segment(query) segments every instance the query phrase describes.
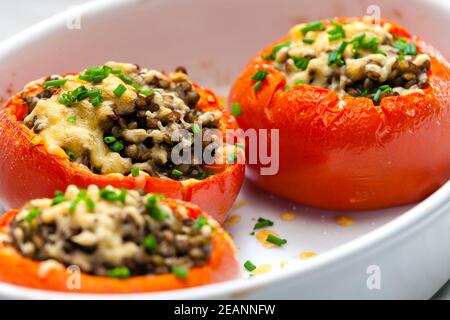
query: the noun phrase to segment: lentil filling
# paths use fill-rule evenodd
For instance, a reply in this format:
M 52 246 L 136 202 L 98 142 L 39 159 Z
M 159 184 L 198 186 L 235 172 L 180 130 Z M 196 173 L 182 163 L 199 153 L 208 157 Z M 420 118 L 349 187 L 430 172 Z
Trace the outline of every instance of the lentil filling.
M 95 173 L 102 174 L 120 173 L 126 175 L 141 174 L 178 180 L 193 178 L 202 180 L 212 174 L 206 170 L 204 164 L 194 152 L 194 135 L 197 131 L 202 136 L 207 129 L 220 129 L 221 110 L 202 111 L 197 107 L 200 97 L 183 67 L 177 68 L 175 72 L 165 73 L 141 68 L 133 64 L 109 62 L 102 66 L 84 70 L 81 74 L 64 76 L 53 75 L 48 77 L 40 90 L 25 90 L 22 96 L 28 107 L 29 111 L 23 122 L 29 128 L 44 139 L 48 145 L 49 152 L 65 151 L 70 161 L 83 165 Z M 189 164 L 173 161 L 171 154 L 172 150 L 179 141 L 191 147 L 191 160 Z M 188 138 L 184 136 L 177 141 L 172 138 L 181 130 L 186 130 L 189 134 Z
M 382 26 L 372 23 L 372 19 L 366 18 L 361 21 L 354 21 L 346 23 L 341 23 L 331 20 L 325 22 L 319 21 L 295 26 L 291 31 L 291 40 L 272 47 L 272 52 L 263 56 L 265 60 L 271 61 L 275 67 L 286 75 L 288 82 L 287 89 L 300 84 L 309 84 L 333 90 L 342 96 L 367 97 L 373 100 L 375 104 L 379 104 L 382 98 L 387 96 L 404 95 L 415 92 L 420 92 L 428 83 L 427 73 L 430 68 L 430 57 L 417 51 L 416 44 L 408 39 L 396 36 L 390 33 L 391 26 L 388 22 Z
M 86 189 L 79 189 L 73 185 L 68 187 L 65 193 L 57 193 L 53 199 L 39 199 L 28 202 L 11 223 L 8 242 L 24 256 L 34 260 L 42 261 L 53 260 L 65 266 L 78 265 L 83 272 L 94 275 L 121 278 L 140 275 L 173 273 L 180 277 L 186 277 L 190 268 L 205 265 L 210 255 L 212 226 L 213 222 L 200 215 L 195 219 L 188 217 L 186 208 L 181 205 L 174 209 L 165 204 L 159 195 L 151 194 L 145 195 L 133 190 L 121 190 L 112 188 L 100 189 L 96 186 L 90 186 Z

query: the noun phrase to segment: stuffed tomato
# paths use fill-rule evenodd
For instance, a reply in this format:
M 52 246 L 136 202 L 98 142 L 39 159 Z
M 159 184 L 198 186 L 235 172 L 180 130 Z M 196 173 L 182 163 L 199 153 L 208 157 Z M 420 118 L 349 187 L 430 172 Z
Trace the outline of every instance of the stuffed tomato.
M 110 187 L 102 188 L 92 185 L 83 190 L 71 184 L 65 192 L 57 192 L 53 198 L 36 199 L 28 202 L 19 210 L 11 211 L 0 218 L 0 281 L 25 287 L 45 290 L 90 293 L 129 293 L 171 290 L 203 285 L 233 279 L 240 274 L 233 243 L 227 233 L 221 229 L 220 225 L 194 205 L 178 200 L 168 199 L 156 194 L 145 194 L 135 190 L 117 189 Z
M 212 129 L 218 132 L 217 137 L 225 137 L 226 131 L 236 129 L 236 122 L 222 107 L 213 93 L 192 83 L 182 66 L 170 74 L 141 68 L 133 64 L 110 62 L 102 66 L 87 69 L 78 74 L 54 75 L 28 84 L 23 91 L 12 97 L 0 113 L 0 199 L 9 207 L 16 207 L 31 198 L 53 195 L 54 190 L 63 189 L 72 184 L 84 187 L 91 184 L 131 189 L 136 188 L 194 202 L 220 222 L 224 220 L 241 187 L 244 171 L 243 165 L 232 162 L 204 163 L 202 153 L 207 146 L 205 132 Z M 238 149 L 231 145 L 223 144 L 217 154 L 238 153 Z M 176 148 L 182 156 L 187 158 L 175 161 L 173 155 Z M 199 147 L 194 146 L 196 136 L 200 137 Z M 178 140 L 173 138 L 179 134 Z
M 279 129 L 279 172 L 275 175 L 259 175 L 259 165 L 251 165 L 251 177 L 262 188 L 292 200 L 316 207 L 340 210 L 364 210 L 404 204 L 422 200 L 450 178 L 450 77 L 449 64 L 433 47 L 396 24 L 384 21 L 378 24 L 367 18 L 348 18 L 313 22 L 295 26 L 286 37 L 264 50 L 250 61 L 233 86 L 229 99 L 234 108 L 240 108 L 238 122 L 243 129 Z M 272 146 L 272 153 L 277 151 L 278 146 Z

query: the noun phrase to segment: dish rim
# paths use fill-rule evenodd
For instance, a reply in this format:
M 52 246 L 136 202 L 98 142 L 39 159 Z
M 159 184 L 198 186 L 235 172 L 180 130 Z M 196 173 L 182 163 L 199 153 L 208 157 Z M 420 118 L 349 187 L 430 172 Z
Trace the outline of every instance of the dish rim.
M 327 251 L 310 260 L 305 261 L 303 265 L 276 273 L 267 274 L 250 280 L 242 278 L 221 283 L 179 290 L 144 293 L 118 294 L 88 294 L 73 292 L 57 292 L 27 288 L 0 282 L 0 296 L 7 297 L 30 299 L 109 299 L 177 299 L 210 298 L 221 296 L 231 296 L 254 291 L 261 287 L 267 286 L 274 282 L 280 281 L 295 277 L 311 277 L 315 273 L 321 273 L 324 269 L 333 268 L 348 264 L 371 251 L 381 246 L 387 246 L 399 240 L 409 233 L 417 232 L 445 214 L 445 210 L 440 210 L 450 198 L 450 180 L 427 198 L 391 221 L 362 236 Z M 51 34 L 61 32 L 62 27 L 75 9 L 89 19 L 91 16 L 104 15 L 119 9 L 123 6 L 141 3 L 149 0 L 95 0 L 57 14 L 34 25 L 0 43 L 0 59 L 11 57 L 14 53 Z M 450 3 L 437 0 L 427 0 L 430 5 L 445 7 L 450 12 Z M 161 0 L 151 0 L 156 3 Z

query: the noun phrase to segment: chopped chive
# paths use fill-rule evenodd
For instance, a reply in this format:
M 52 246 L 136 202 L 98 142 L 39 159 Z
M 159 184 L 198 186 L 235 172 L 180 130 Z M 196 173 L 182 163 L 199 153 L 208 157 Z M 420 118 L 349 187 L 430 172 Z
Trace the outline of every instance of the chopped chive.
M 370 50 L 374 52 L 375 52 L 378 50 L 378 46 L 380 39 L 378 38 L 373 38 L 369 40 L 361 43 L 361 48 Z
M 294 82 L 293 86 L 296 86 L 301 84 L 305 84 L 306 83 L 302 80 L 298 80 Z
M 127 267 L 117 267 L 106 271 L 108 277 L 114 278 L 125 279 L 130 277 L 132 275 Z
M 151 89 L 141 89 L 140 92 L 142 94 L 145 96 L 146 96 L 150 95 L 154 93 L 154 89 L 150 88 Z
M 352 45 L 354 49 L 359 49 L 361 46 L 365 38 L 365 33 L 364 33 L 355 37 L 351 42 Z
M 59 86 L 64 85 L 67 81 L 67 79 L 57 79 L 55 80 L 51 80 L 45 81 L 43 85 L 45 87 L 43 88 Z
M 264 81 L 268 74 L 268 72 L 263 70 L 259 70 L 253 75 L 252 80 L 259 81 Z
M 287 41 L 279 44 L 272 47 L 272 51 L 270 54 L 264 55 L 262 57 L 263 59 L 270 60 L 275 60 L 276 58 L 276 54 L 282 49 L 286 47 L 289 47 L 291 43 L 291 41 Z
M 76 117 L 74 116 L 70 116 L 72 117 L 67 118 L 67 122 L 74 123 L 76 122 Z
M 196 179 L 201 180 L 203 180 L 211 176 L 213 174 L 206 172 L 203 171 L 201 172 L 196 175 Z
M 112 69 L 108 66 L 103 66 L 101 67 L 95 67 L 86 69 L 83 73 L 79 75 L 79 79 L 96 84 L 101 82 L 111 73 Z
M 370 92 L 371 91 L 367 88 L 363 90 L 361 94 L 362 97 L 368 97 L 368 96 Z
M 186 279 L 187 278 L 189 273 L 189 269 L 185 267 L 177 266 L 173 266 L 171 271 L 172 273 L 173 274 L 179 278 L 184 279 Z
M 287 240 L 283 239 L 280 238 L 271 234 L 269 234 L 266 239 L 266 241 L 276 245 L 279 246 L 281 246 L 287 243 Z
M 262 86 L 262 81 L 258 81 L 254 84 L 253 88 L 255 92 L 259 90 Z
M 84 200 L 89 211 L 93 211 L 95 208 L 95 203 L 91 198 L 87 197 Z
M 73 214 L 74 212 L 75 214 L 78 205 L 80 201 L 79 199 L 75 199 L 77 200 L 73 200 L 70 205 L 69 209 L 69 213 Z
M 303 39 L 303 41 L 302 39 L 303 43 L 308 44 L 312 44 L 316 41 L 313 39 Z
M 113 191 L 108 189 L 101 189 L 99 192 L 99 196 L 104 199 L 110 201 L 114 201 L 118 200 L 118 196 L 117 196 L 116 192 Z
M 199 133 L 201 130 L 195 123 L 192 127 L 192 132 L 195 133 Z
M 183 176 L 183 172 L 177 169 L 172 169 L 171 174 L 177 177 L 179 177 Z
M 306 70 L 311 59 L 309 58 L 297 58 L 293 57 L 293 59 L 294 63 L 297 68 L 302 70 Z
M 411 43 L 412 44 L 407 44 L 406 41 L 400 41 L 393 43 L 392 46 L 403 54 L 406 55 L 417 55 L 417 49 L 415 44 Z
M 135 167 L 133 168 L 131 168 L 131 174 L 134 178 L 135 177 L 139 176 L 140 172 L 140 169 Z
M 377 90 L 373 98 L 374 102 L 378 103 L 380 99 L 381 95 L 382 94 L 386 92 L 390 92 L 394 89 L 388 85 L 381 85 Z
M 145 248 L 152 252 L 153 251 L 155 250 L 157 246 L 157 242 L 156 238 L 152 235 L 147 235 L 144 240 L 144 244 Z
M 51 205 L 53 206 L 66 201 L 64 194 L 64 193 L 60 191 L 56 191 L 53 198 L 52 203 Z
M 208 221 L 203 215 L 199 215 L 197 218 L 195 223 L 194 226 L 195 229 L 200 230 L 204 225 L 208 225 Z
M 114 89 L 113 93 L 118 97 L 121 97 L 126 90 L 126 87 L 124 85 L 120 84 Z
M 325 24 L 321 21 L 317 21 L 309 23 L 300 30 L 303 35 L 305 35 L 310 31 L 320 31 L 325 29 Z
M 127 77 L 124 73 L 120 73 L 122 74 L 119 74 L 119 78 L 125 83 L 127 84 L 131 84 L 133 83 L 132 79 L 128 76 Z
M 344 60 L 342 59 L 342 55 L 344 52 L 348 44 L 348 42 L 342 42 L 336 50 L 331 52 L 328 57 L 328 65 L 331 65 L 336 64 L 337 66 L 341 66 L 345 64 Z
M 90 101 L 94 107 L 96 107 L 100 105 L 103 101 L 103 99 L 101 95 L 97 96 L 91 99 Z
M 328 31 L 329 37 L 329 41 L 333 41 L 337 40 L 341 38 L 345 38 L 346 36 L 345 31 L 341 25 L 333 21 L 330 21 L 331 23 L 335 28 L 331 29 L 333 30 Z
M 236 117 L 240 116 L 241 114 L 241 107 L 240 103 L 235 103 L 237 102 L 233 103 L 232 102 L 231 109 L 231 114 Z
M 72 150 L 68 149 L 65 150 L 65 151 L 69 158 L 69 160 L 73 162 L 76 161 L 77 158 L 75 154 Z
M 258 218 L 257 223 L 255 224 L 253 229 L 255 230 L 267 227 L 273 226 L 274 224 L 274 222 L 270 220 L 262 218 Z
M 385 51 L 381 50 L 378 50 L 374 53 L 385 55 L 383 56 L 387 56 L 387 53 Z
M 247 260 L 244 264 L 245 269 L 249 271 L 250 272 L 256 269 L 256 266 L 249 260 Z
M 118 199 L 121 203 L 125 204 L 126 200 L 126 199 L 128 192 L 126 189 L 121 189 L 119 192 Z
M 145 205 L 146 209 L 150 216 L 154 218 L 155 220 L 160 221 L 164 220 L 167 216 L 167 214 L 164 210 L 159 207 L 159 201 L 164 197 L 161 195 L 153 194 L 149 196 Z
M 106 136 L 108 137 L 104 137 L 104 142 L 107 144 L 111 144 L 117 141 L 117 138 L 113 136 Z
M 40 213 L 40 209 L 35 207 L 30 209 L 24 219 L 29 223 L 31 223 Z
M 123 150 L 124 146 L 120 141 L 117 141 L 115 142 L 110 145 L 109 146 L 110 149 L 115 152 L 121 152 L 119 151 Z

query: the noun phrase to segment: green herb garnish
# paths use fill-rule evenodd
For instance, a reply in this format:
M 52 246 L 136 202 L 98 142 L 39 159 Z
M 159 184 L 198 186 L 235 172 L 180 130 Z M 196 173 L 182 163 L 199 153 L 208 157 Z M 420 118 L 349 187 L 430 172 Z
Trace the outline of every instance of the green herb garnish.
M 287 41 L 279 44 L 272 47 L 272 51 L 270 54 L 264 55 L 261 57 L 264 59 L 271 60 L 275 60 L 276 58 L 276 54 L 282 49 L 286 47 L 289 47 L 291 43 L 291 41 Z
M 144 244 L 145 248 L 152 252 L 153 251 L 155 250 L 157 246 L 157 242 L 156 238 L 152 235 L 147 235 L 144 240 Z
M 287 240 L 283 239 L 280 238 L 271 234 L 269 234 L 266 239 L 266 241 L 276 245 L 279 246 L 281 246 L 287 243 Z
M 334 21 L 330 21 L 330 22 L 334 27 L 332 30 L 328 31 L 329 37 L 329 41 L 334 41 L 346 37 L 345 31 L 341 25 Z
M 41 212 L 39 208 L 35 208 L 35 207 L 30 209 L 24 219 L 29 223 L 33 222 L 34 220 L 40 213 Z
M 270 220 L 263 218 L 259 217 L 261 218 L 258 218 L 257 222 L 254 226 L 253 230 L 261 229 L 267 227 L 273 226 L 274 224 L 274 222 Z
M 381 85 L 377 90 L 373 98 L 374 102 L 378 103 L 382 94 L 388 92 L 392 92 L 393 88 L 388 85 Z
M 247 260 L 244 264 L 245 269 L 249 271 L 250 272 L 256 269 L 256 266 L 249 260 Z
M 101 67 L 95 67 L 86 69 L 83 73 L 79 75 L 79 79 L 96 84 L 101 82 L 111 73 L 112 69 L 108 66 L 103 66 Z
M 56 191 L 54 195 L 54 197 L 52 201 L 52 206 L 59 204 L 66 201 L 65 197 L 63 192 L 59 191 Z
M 317 21 L 309 23 L 300 30 L 303 35 L 305 35 L 310 31 L 321 31 L 325 29 L 325 24 L 321 21 Z
M 140 169 L 135 167 L 133 168 L 131 168 L 131 174 L 134 178 L 135 177 L 139 176 L 140 172 Z
M 183 176 L 183 172 L 177 169 L 172 169 L 171 174 L 174 176 L 179 177 Z
M 342 59 L 342 55 L 346 48 L 348 44 L 348 42 L 342 42 L 336 50 L 331 52 L 328 57 L 328 65 L 331 65 L 336 64 L 337 66 L 341 66 L 345 64 L 344 60 Z
M 303 39 L 303 41 L 302 39 L 303 43 L 308 44 L 312 44 L 316 41 L 313 39 Z
M 43 86 L 44 88 L 51 87 L 59 86 L 64 85 L 67 81 L 67 79 L 57 79 L 53 80 L 49 80 L 44 82 Z
M 259 70 L 253 75 L 252 80 L 259 81 L 264 81 L 268 74 L 268 72 L 263 70 Z
M 113 143 L 114 144 L 109 145 L 109 147 L 112 151 L 117 152 L 121 152 L 119 151 L 123 150 L 124 146 L 120 141 L 117 141 Z
M 67 118 L 67 122 L 74 123 L 76 122 L 76 117 L 74 116 L 70 116 L 72 117 Z
M 117 97 L 121 97 L 126 90 L 126 87 L 124 85 L 120 84 L 113 90 L 113 92 Z
M 241 106 L 240 104 L 235 102 L 236 103 L 232 103 L 231 108 L 231 114 L 236 117 L 241 115 Z
M 203 226 L 208 225 L 208 221 L 203 215 L 199 215 L 197 218 L 195 223 L 194 226 L 195 229 L 200 230 Z
M 152 94 L 156 91 L 154 89 L 150 88 L 148 89 L 141 89 L 140 92 L 142 94 L 145 96 L 147 96 Z
M 75 154 L 72 150 L 68 149 L 65 150 L 65 151 L 68 156 L 70 161 L 72 162 L 76 161 L 77 158 Z
M 130 277 L 132 275 L 127 267 L 116 267 L 118 268 L 111 269 L 106 272 L 108 277 L 114 278 L 125 279 Z
M 164 220 L 167 216 L 167 212 L 166 212 L 162 209 L 159 206 L 159 202 L 163 199 L 163 195 L 153 194 L 147 198 L 147 203 L 146 201 L 145 207 L 150 216 L 154 218 L 155 220 L 160 221 Z
M 173 274 L 179 278 L 184 279 L 186 279 L 187 278 L 189 273 L 189 269 L 185 267 L 177 266 L 173 266 L 171 272 L 172 270 L 172 274 Z
M 311 59 L 309 58 L 302 58 L 292 57 L 293 60 L 295 65 L 298 69 L 305 70 L 306 70 Z

